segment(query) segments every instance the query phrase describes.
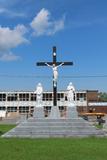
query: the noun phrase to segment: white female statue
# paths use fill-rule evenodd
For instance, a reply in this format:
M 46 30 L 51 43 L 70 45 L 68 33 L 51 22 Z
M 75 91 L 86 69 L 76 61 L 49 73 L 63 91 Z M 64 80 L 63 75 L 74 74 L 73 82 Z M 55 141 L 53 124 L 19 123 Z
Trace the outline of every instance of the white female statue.
M 46 65 L 52 68 L 53 72 L 53 78 L 54 76 L 53 80 L 55 84 L 56 84 L 58 77 L 58 72 L 57 68 L 63 65 L 65 63 L 61 63 L 61 64 L 56 66 L 55 64 L 51 65 L 50 65 L 47 63 L 45 63 Z
M 71 81 L 67 87 L 67 98 L 68 102 L 73 102 L 74 100 L 74 93 L 75 89 L 72 83 Z
M 36 92 L 37 104 L 38 104 L 37 107 L 40 107 L 42 102 L 43 91 L 43 87 L 42 87 L 41 83 L 38 83 L 37 87 L 36 88 Z

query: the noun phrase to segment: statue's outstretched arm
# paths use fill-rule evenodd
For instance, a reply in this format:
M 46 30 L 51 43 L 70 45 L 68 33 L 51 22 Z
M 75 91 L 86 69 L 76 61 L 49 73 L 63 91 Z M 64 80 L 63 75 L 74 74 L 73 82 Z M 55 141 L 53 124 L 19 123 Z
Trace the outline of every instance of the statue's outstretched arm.
M 62 66 L 64 63 L 65 62 L 61 63 L 61 64 L 56 67 L 58 67 Z
M 44 63 L 49 67 L 53 67 L 47 63 Z

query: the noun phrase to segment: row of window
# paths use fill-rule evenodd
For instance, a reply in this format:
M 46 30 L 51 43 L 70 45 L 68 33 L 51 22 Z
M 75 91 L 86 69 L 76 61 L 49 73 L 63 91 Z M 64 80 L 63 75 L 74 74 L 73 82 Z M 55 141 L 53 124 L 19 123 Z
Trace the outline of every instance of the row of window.
M 7 107 L 2 106 L 1 105 L 0 110 L 4 110 L 5 111 L 6 109 L 7 113 L 10 112 L 15 112 L 19 111 L 19 113 L 29 113 L 31 110 L 31 113 L 34 109 L 34 106 L 28 107 L 30 106 L 23 106 L 15 107 L 11 106 Z M 45 106 L 44 109 L 45 112 L 50 112 L 51 110 L 51 106 Z M 59 106 L 59 110 L 61 111 L 64 110 L 65 107 L 63 106 Z
M 27 94 L 0 94 L 0 101 L 7 101 L 5 100 L 10 101 L 19 101 L 17 100 L 22 101 L 36 101 L 36 94 L 29 94 L 25 93 Z
M 27 94 L 0 94 L 0 101 L 36 101 L 36 94 L 30 93 L 32 94 L 25 93 Z M 52 101 L 53 100 L 53 96 L 52 93 L 43 93 L 43 97 L 42 100 L 45 101 Z M 77 93 L 75 97 L 74 95 L 74 100 L 82 100 L 80 101 L 85 100 L 86 100 L 86 93 Z M 57 99 L 58 101 L 63 100 L 67 100 L 67 97 L 63 94 L 65 93 L 58 93 L 57 95 Z
M 34 107 L 24 106 L 15 107 L 11 106 L 7 107 L 2 106 L 1 105 L 0 110 L 6 110 L 8 112 L 17 112 L 19 109 L 19 113 L 28 113 L 30 108 L 31 110 L 35 108 Z
M 7 96 L 7 101 L 18 101 L 16 100 L 23 101 L 36 101 L 36 94 L 29 94 L 25 93 L 27 94 L 6 94 L 8 95 L 4 94 L 0 94 L 0 101 L 3 100 L 5 101 Z M 43 96 L 43 100 L 50 100 L 51 102 L 53 95 L 52 97 L 52 93 L 44 93 Z M 64 93 L 59 93 L 57 94 L 58 98 L 58 99 L 63 98 L 64 98 Z

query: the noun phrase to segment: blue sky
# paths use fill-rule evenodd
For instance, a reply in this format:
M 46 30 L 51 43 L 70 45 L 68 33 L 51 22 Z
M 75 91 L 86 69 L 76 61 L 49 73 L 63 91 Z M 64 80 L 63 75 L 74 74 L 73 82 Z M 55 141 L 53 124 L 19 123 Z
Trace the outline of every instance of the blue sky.
M 107 0 L 56 0 L 52 1 L 40 0 L 28 0 L 24 1 L 20 0 L 0 0 L 0 90 L 34 90 L 38 82 L 40 82 L 43 84 L 44 90 L 52 90 L 52 72 L 50 68 L 46 67 L 37 67 L 35 62 L 42 61 L 52 61 L 52 47 L 55 46 L 57 47 L 57 61 L 73 61 L 75 66 L 63 67 L 59 68 L 58 89 L 65 89 L 71 80 L 75 86 L 77 90 L 80 89 L 93 89 L 91 90 L 97 89 L 100 91 L 107 91 L 107 77 L 98 77 L 101 76 L 107 75 L 107 8 Z M 97 77 L 82 77 L 80 76 L 99 76 Z

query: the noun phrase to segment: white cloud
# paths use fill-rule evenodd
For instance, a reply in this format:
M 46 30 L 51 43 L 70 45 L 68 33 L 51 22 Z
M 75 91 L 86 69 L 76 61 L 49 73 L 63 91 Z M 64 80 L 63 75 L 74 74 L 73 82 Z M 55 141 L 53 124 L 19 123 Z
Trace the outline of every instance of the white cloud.
M 64 18 L 63 18 L 59 20 L 52 21 L 51 19 L 51 15 L 49 11 L 43 8 L 36 16 L 30 24 L 30 25 L 34 31 L 34 33 L 32 33 L 36 36 L 47 35 L 52 35 L 61 30 L 64 29 Z
M 8 11 L 4 8 L 0 8 L 0 14 L 2 14 Z
M 16 47 L 24 43 L 27 43 L 28 41 L 24 36 L 27 31 L 26 27 L 23 25 L 17 25 L 13 30 L 8 27 L 1 27 L 0 25 L 0 60 L 6 60 L 6 59 L 10 61 L 11 60 L 15 60 L 19 57 L 15 56 L 12 52 L 11 54 L 11 49 Z
M 20 57 L 13 54 L 14 53 L 8 52 L 10 53 L 4 53 L 4 54 L 0 56 L 0 61 L 15 61 L 20 59 Z
M 26 15 L 24 13 L 18 12 L 13 11 L 3 7 L 1 7 L 0 10 L 0 14 L 5 15 L 9 17 L 26 17 Z
M 12 53 L 12 49 L 15 48 L 24 43 L 28 43 L 29 41 L 25 38 L 25 34 L 26 34 L 28 30 L 24 25 L 20 25 L 20 24 L 18 25 L 12 29 L 8 27 L 4 27 L 0 26 L 0 60 L 3 61 L 13 61 L 19 59 L 20 57 Z M 57 20 L 53 20 L 51 19 L 51 15 L 49 11 L 43 8 L 37 15 L 30 24 L 31 28 L 35 31 L 34 32 L 33 34 L 36 36 L 47 35 L 52 35 L 61 30 L 64 29 L 64 18 Z M 0 8 L 0 14 L 5 13 L 9 11 L 4 8 Z

